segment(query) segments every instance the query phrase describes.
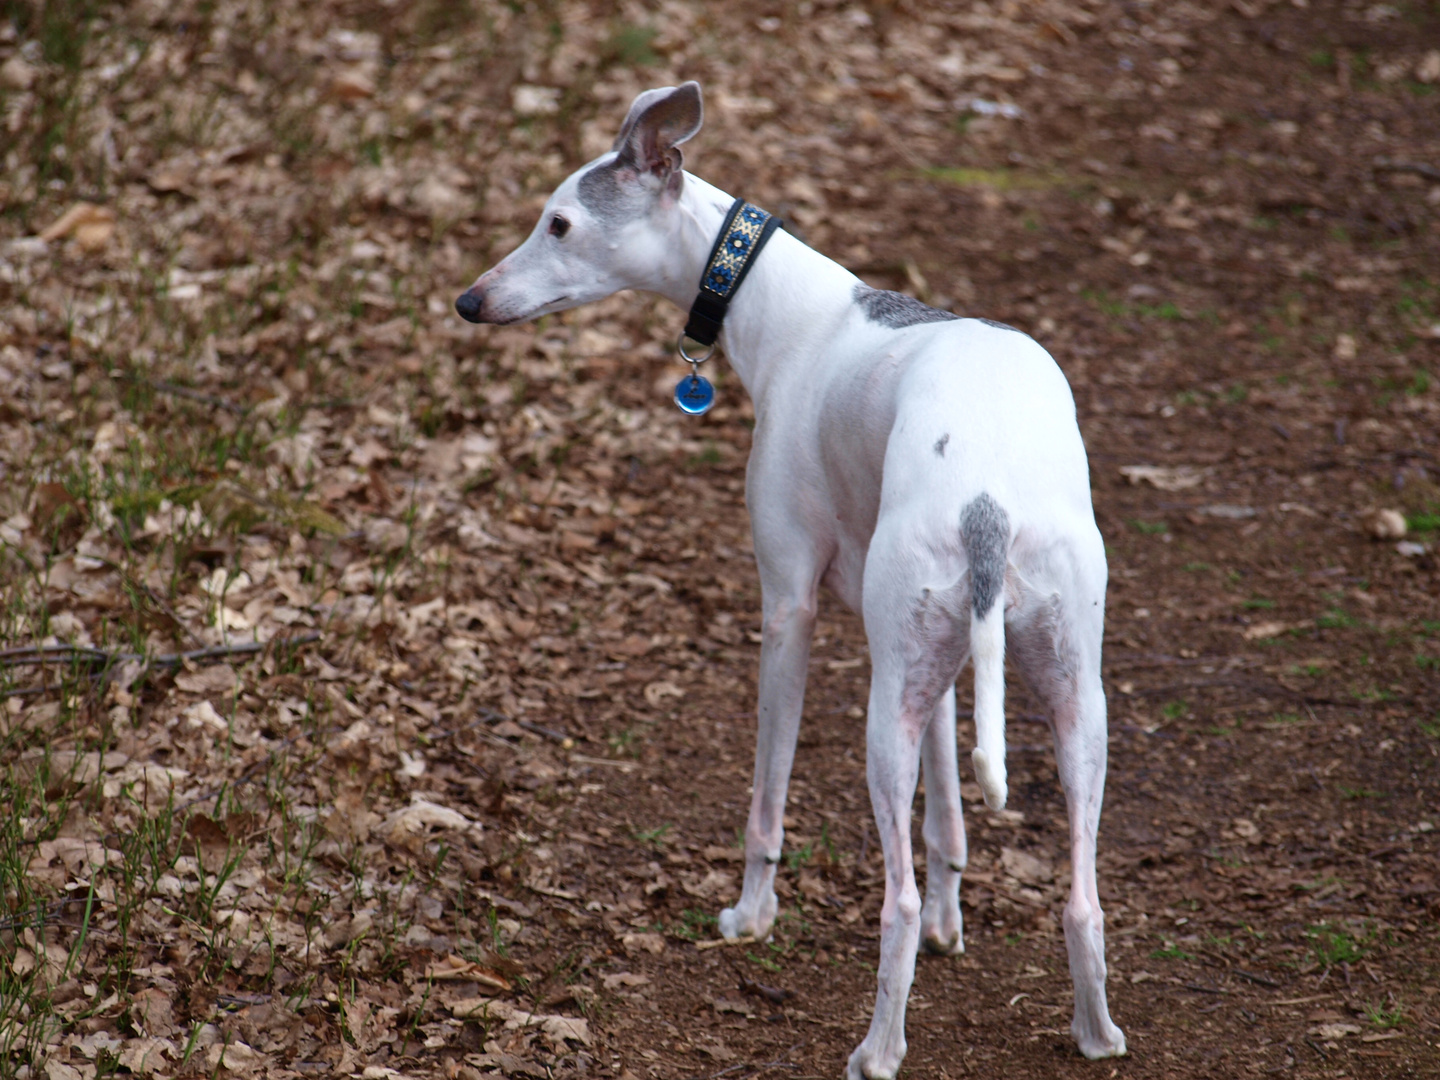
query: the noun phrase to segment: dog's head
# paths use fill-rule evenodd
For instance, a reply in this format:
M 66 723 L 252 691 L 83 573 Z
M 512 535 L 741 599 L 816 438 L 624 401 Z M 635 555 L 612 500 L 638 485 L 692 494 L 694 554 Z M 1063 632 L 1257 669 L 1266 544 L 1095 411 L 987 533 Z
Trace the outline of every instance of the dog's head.
M 568 177 L 552 195 L 532 233 L 521 246 L 484 274 L 456 300 L 456 311 L 473 323 L 513 324 L 596 300 L 626 288 L 657 289 L 662 283 L 676 223 L 674 214 L 684 182 L 683 159 L 679 146 L 698 132 L 704 119 L 700 86 L 691 80 L 683 85 L 649 90 L 636 97 L 610 151 Z

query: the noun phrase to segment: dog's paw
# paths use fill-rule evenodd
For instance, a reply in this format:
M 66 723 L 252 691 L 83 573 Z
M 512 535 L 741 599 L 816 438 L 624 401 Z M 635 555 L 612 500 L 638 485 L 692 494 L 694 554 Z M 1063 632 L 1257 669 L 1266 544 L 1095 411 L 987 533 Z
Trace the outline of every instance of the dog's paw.
M 727 940 L 732 941 L 743 939 L 752 940 L 761 940 L 769 936 L 773 918 L 764 922 L 757 918 L 748 918 L 737 908 L 725 908 L 718 917 L 718 927 L 722 936 Z
M 732 941 L 742 937 L 751 936 L 748 932 L 742 929 L 740 916 L 736 908 L 724 908 L 718 916 L 718 928 L 723 938 Z
M 921 947 L 928 953 L 944 956 L 958 956 L 965 952 L 963 937 L 963 920 L 958 901 L 943 897 L 928 897 L 921 914 Z
M 1082 1025 L 1077 1021 L 1072 1024 L 1072 1033 L 1082 1054 L 1088 1059 L 1093 1060 L 1123 1056 L 1127 1053 L 1126 1041 L 1122 1031 L 1107 1017 L 1091 1031 L 1091 1025 Z
M 959 930 L 954 930 L 946 934 L 935 931 L 922 933 L 922 946 L 928 954 L 943 956 L 956 956 L 963 955 L 965 951 L 963 936 Z
M 848 1061 L 846 1073 L 847 1080 L 895 1080 L 904 1057 L 904 1048 L 897 1054 L 886 1054 L 874 1052 L 868 1047 L 868 1039 L 853 1052 Z
M 727 940 L 746 938 L 762 940 L 769 936 L 778 911 L 778 900 L 772 890 L 753 910 L 747 911 L 744 904 L 722 910 L 718 919 L 718 927 L 722 936 Z

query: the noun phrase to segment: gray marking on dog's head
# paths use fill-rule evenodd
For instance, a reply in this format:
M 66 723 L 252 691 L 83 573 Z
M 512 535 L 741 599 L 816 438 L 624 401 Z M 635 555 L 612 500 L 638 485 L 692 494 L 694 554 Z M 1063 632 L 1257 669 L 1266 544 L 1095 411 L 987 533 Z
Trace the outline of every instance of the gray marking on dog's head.
M 854 301 L 864 312 L 869 321 L 894 329 L 900 329 L 921 324 L 958 319 L 954 314 L 927 305 L 917 299 L 901 293 L 874 289 L 859 282 L 854 288 L 852 295 Z
M 619 164 L 618 158 L 606 163 L 594 166 L 580 177 L 577 186 L 577 196 L 581 205 L 596 218 L 607 223 L 617 222 L 640 215 L 648 201 L 637 192 L 628 193 L 621 184 L 618 176 Z
M 1023 333 L 1016 328 L 1002 322 L 986 318 L 979 318 L 978 320 L 986 325 L 1000 329 L 1019 333 Z
M 962 510 L 960 528 L 962 541 L 970 566 L 973 606 L 977 618 L 984 619 L 998 597 L 1003 594 L 1006 562 L 1010 536 L 1010 527 L 1007 513 L 988 493 L 981 493 Z
M 944 433 L 937 441 L 934 445 L 934 449 L 937 455 L 943 458 L 945 454 L 946 447 L 950 439 L 949 433 Z

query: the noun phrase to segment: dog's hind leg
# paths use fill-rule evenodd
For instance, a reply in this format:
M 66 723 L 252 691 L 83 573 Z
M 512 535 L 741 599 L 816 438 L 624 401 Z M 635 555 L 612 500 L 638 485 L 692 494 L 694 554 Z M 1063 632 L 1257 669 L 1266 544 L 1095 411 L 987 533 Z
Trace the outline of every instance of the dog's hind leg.
M 1052 710 L 1056 760 L 1069 814 L 1072 882 L 1063 922 L 1075 996 L 1075 1011 L 1071 1031 L 1082 1053 L 1091 1060 L 1126 1053 L 1125 1037 L 1109 1016 L 1105 985 L 1104 922 L 1096 879 L 1096 847 L 1107 761 L 1106 703 L 1100 673 L 1100 651 L 1103 628 L 1103 579 L 1087 588 L 1079 581 L 1067 586 L 1077 592 L 1067 604 L 1057 592 L 1044 599 L 1028 596 L 1009 634 L 1015 658 L 1027 682 Z
M 866 1037 L 849 1059 L 849 1080 L 886 1080 L 896 1075 L 906 1052 L 905 1014 L 922 926 L 922 905 L 915 878 L 911 837 L 912 808 L 920 769 L 922 744 L 926 746 L 927 786 L 934 776 L 940 798 L 935 812 L 927 808 L 927 849 L 938 852 L 945 863 L 963 861 L 963 833 L 949 830 L 959 821 L 947 813 L 945 803 L 958 800 L 953 723 L 953 686 L 967 646 L 968 611 L 956 612 L 955 596 L 936 592 L 913 581 L 915 563 L 906 544 L 909 532 L 897 529 L 900 536 L 876 534 L 867 558 L 864 614 L 873 665 L 867 725 L 867 778 L 885 863 L 885 883 L 875 1011 Z M 958 875 L 948 870 L 942 876 L 938 923 L 953 900 Z M 948 944 L 949 930 L 936 929 Z
M 920 929 L 921 901 L 915 880 L 911 839 L 911 813 L 918 777 L 921 739 L 932 718 L 932 708 L 906 710 L 902 705 L 903 673 L 884 672 L 876 657 L 867 725 L 867 777 L 885 864 L 885 890 L 881 916 L 881 936 L 875 1008 L 867 1035 L 851 1056 L 848 1067 L 848 1080 L 888 1080 L 896 1076 L 907 1049 L 904 1027 L 908 995 L 913 979 Z
M 1072 876 L 1071 895 L 1062 915 L 1075 995 L 1075 1012 L 1071 1029 L 1082 1053 L 1092 1059 L 1125 1054 L 1125 1037 L 1109 1016 L 1105 986 L 1106 972 L 1103 917 L 1096 878 L 1096 847 L 1106 768 L 1107 745 L 1104 695 L 1098 672 L 1080 674 L 1075 698 L 1054 710 L 1056 757 L 1069 813 Z
M 925 793 L 925 813 L 923 831 L 927 856 L 927 873 L 925 897 L 921 913 L 921 941 L 927 951 L 943 955 L 957 955 L 964 952 L 962 917 L 959 902 L 960 879 L 967 860 L 967 845 L 958 778 L 955 709 L 955 689 L 953 684 L 940 698 L 921 747 Z

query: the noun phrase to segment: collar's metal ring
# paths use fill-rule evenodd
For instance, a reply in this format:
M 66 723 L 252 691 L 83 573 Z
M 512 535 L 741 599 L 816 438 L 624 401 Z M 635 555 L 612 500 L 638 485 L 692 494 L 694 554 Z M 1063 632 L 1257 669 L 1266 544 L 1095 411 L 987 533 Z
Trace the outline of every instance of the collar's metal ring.
M 693 364 L 703 363 L 712 357 L 716 347 L 715 343 L 710 344 L 703 355 L 698 357 L 690 355 L 685 349 L 686 334 L 682 330 L 677 341 L 677 349 L 680 355 L 684 360 Z

